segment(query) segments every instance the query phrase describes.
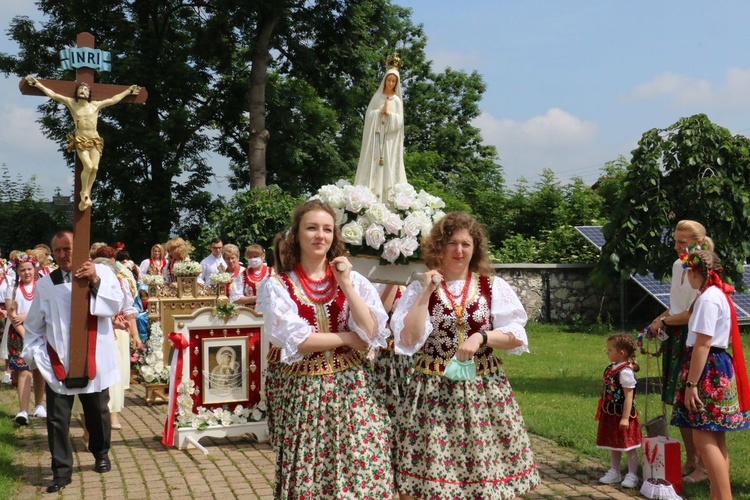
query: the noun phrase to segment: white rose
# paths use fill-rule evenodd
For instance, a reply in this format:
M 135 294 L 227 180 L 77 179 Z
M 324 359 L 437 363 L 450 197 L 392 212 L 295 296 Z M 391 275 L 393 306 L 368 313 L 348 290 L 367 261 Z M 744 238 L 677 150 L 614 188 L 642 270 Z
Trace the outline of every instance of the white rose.
M 362 245 L 363 231 L 361 226 L 355 221 L 345 224 L 341 229 L 341 233 L 342 239 L 345 243 L 353 245 Z
M 416 191 L 414 187 L 408 183 L 398 183 L 394 185 L 393 190 L 394 194 L 398 194 L 403 193 L 412 196 L 416 196 Z
M 335 224 L 340 227 L 342 225 L 348 220 L 348 217 L 346 211 L 342 208 L 335 208 L 334 206 L 333 210 L 336 216 Z
M 367 245 L 374 249 L 379 249 L 381 245 L 385 242 L 385 238 L 384 229 L 381 225 L 376 224 L 372 224 L 366 229 L 365 234 L 365 238 Z
M 252 421 L 259 421 L 262 419 L 263 415 L 261 411 L 256 408 L 252 412 L 250 416 Z
M 382 224 L 385 220 L 389 213 L 390 213 L 385 204 L 381 203 L 373 203 L 367 210 L 365 214 L 367 218 L 373 223 L 378 224 Z
M 406 257 L 410 257 L 416 251 L 419 246 L 418 240 L 414 237 L 408 236 L 403 238 L 401 248 L 401 254 Z
M 357 224 L 359 224 L 362 229 L 365 230 L 369 227 L 372 223 L 368 217 L 364 216 L 358 216 L 356 220 Z
M 383 225 L 386 230 L 390 234 L 398 234 L 403 226 L 403 222 L 397 213 L 390 212 L 386 219 L 384 220 Z
M 145 358 L 146 364 L 152 366 L 154 365 L 156 361 L 156 357 L 154 353 L 149 353 Z
M 424 212 L 419 211 L 412 214 L 420 223 L 422 227 L 420 232 L 422 236 L 428 236 L 432 226 L 432 222 L 431 217 Z
M 342 191 L 345 186 L 351 186 L 351 183 L 348 181 L 344 179 L 340 179 L 336 182 L 336 186 L 342 189 Z
M 383 252 L 381 255 L 381 257 L 391 263 L 395 262 L 398 258 L 401 252 L 401 241 L 398 237 L 389 241 L 383 245 Z
M 378 200 L 368 187 L 364 186 L 354 186 L 350 191 L 347 197 L 346 208 L 348 210 L 355 213 L 359 213 L 362 209 L 366 209 Z
M 446 215 L 442 210 L 436 210 L 432 216 L 433 224 L 436 223 Z
M 162 361 L 156 361 L 156 363 L 154 365 L 154 371 L 157 373 L 161 373 L 164 369 L 164 365 Z
M 407 210 L 411 206 L 415 199 L 414 196 L 408 193 L 394 193 L 393 198 L 393 202 L 396 208 L 400 210 Z
M 335 208 L 343 208 L 345 205 L 345 200 L 342 189 L 335 185 L 326 185 L 321 187 L 317 196 L 321 201 Z
M 154 351 L 154 354 L 157 360 L 163 360 L 163 352 L 161 349 Z
M 262 411 L 266 411 L 267 408 L 266 403 L 264 400 L 262 400 L 254 407 Z
M 425 225 L 424 219 L 417 216 L 417 213 L 410 214 L 404 219 L 402 231 L 405 236 L 409 236 L 416 237 L 420 233 L 422 229 Z

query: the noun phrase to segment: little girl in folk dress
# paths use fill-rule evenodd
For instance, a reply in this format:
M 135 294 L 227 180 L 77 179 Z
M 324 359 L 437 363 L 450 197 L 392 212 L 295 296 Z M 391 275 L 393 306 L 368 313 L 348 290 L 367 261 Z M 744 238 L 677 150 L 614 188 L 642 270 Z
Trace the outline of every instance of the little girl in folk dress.
M 636 379 L 634 373 L 638 371 L 639 367 L 635 360 L 636 345 L 630 335 L 622 333 L 610 336 L 607 340 L 607 355 L 611 363 L 604 371 L 603 386 L 595 419 L 599 421 L 596 447 L 610 450 L 611 458 L 611 467 L 599 481 L 605 484 L 620 483 L 625 488 L 635 488 L 640 481 L 637 474 L 638 464 L 638 455 L 637 450 L 641 445 L 641 428 L 634 402 Z M 623 451 L 627 452 L 628 472 L 623 481 L 620 469 L 620 464 Z

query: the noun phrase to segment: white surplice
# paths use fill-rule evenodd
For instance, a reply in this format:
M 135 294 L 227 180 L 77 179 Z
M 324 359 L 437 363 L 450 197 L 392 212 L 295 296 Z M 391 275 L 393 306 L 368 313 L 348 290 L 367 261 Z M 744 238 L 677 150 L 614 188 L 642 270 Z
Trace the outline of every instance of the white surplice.
M 49 274 L 38 281 L 36 294 L 24 324 L 26 331 L 22 356 L 28 362 L 32 359 L 53 391 L 65 395 L 99 392 L 118 382 L 120 378 L 115 341 L 112 326 L 112 317 L 120 311 L 124 297 L 118 279 L 108 267 L 100 264 L 95 264 L 100 281 L 97 296 L 90 299 L 90 314 L 97 316 L 96 375 L 85 388 L 69 389 L 55 376 L 47 349 L 48 342 L 57 353 L 67 374 L 69 370 L 69 354 L 71 296 L 72 285 L 68 283 L 54 285 Z

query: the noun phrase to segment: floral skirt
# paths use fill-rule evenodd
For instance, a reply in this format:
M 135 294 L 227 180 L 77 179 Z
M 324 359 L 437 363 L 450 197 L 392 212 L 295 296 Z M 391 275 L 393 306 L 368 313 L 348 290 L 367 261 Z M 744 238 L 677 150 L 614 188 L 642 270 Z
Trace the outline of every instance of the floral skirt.
M 688 331 L 687 325 L 682 326 L 677 326 L 667 327 L 668 339 L 663 342 L 662 347 L 664 351 L 662 359 L 662 401 L 670 405 L 674 404 L 683 359 L 686 346 L 686 342 Z
M 723 350 L 712 349 L 708 356 L 706 363 L 698 383 L 698 394 L 703 406 L 697 411 L 688 411 L 684 404 L 685 384 L 687 380 L 693 350 L 689 347 L 683 362 L 679 379 L 678 390 L 672 412 L 671 424 L 676 426 L 717 432 L 743 430 L 750 427 L 750 412 L 744 412 L 740 410 L 737 390 L 731 356 Z
M 395 490 L 392 471 L 388 430 L 390 420 L 384 408 L 377 402 L 372 375 L 360 364 L 333 374 L 313 376 L 281 374 L 285 394 L 276 400 L 281 405 L 279 415 L 274 425 L 274 432 L 277 450 L 275 498 L 288 499 L 310 498 L 315 499 L 331 499 L 364 498 L 365 493 L 369 498 L 391 498 Z
M 275 362 L 269 362 L 267 367 L 265 383 L 265 397 L 268 411 L 266 416 L 269 436 L 269 441 L 275 452 L 277 450 L 276 433 L 275 428 L 282 425 L 279 420 L 281 407 L 281 403 L 284 393 L 284 384 L 287 380 L 282 373 L 282 367 L 281 363 Z
M 399 409 L 396 424 L 396 439 L 399 443 L 397 480 L 400 493 L 428 499 L 508 499 L 523 495 L 538 485 L 540 481 L 524 422 L 512 390 L 502 369 L 488 375 L 480 376 L 471 381 L 453 381 L 441 376 L 426 375 L 416 370 L 407 388 L 406 403 Z
M 373 371 L 376 387 L 376 395 L 380 403 L 387 411 L 391 421 L 395 421 L 397 409 L 404 404 L 406 387 L 413 372 L 413 357 L 395 354 L 393 348 L 379 350 L 373 365 Z M 398 448 L 398 441 L 393 434 L 393 429 L 391 429 L 391 457 L 394 474 L 397 470 Z
M 29 366 L 21 356 L 23 349 L 24 341 L 23 343 L 23 338 L 16 330 L 15 328 L 11 323 L 8 334 L 8 358 L 11 371 L 12 370 L 29 370 Z

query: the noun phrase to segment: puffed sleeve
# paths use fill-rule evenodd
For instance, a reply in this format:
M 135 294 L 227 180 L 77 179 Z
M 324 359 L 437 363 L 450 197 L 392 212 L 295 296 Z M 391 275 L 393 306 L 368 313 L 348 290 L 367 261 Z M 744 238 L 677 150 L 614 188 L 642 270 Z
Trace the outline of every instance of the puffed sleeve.
M 244 296 L 244 268 L 233 281 L 229 288 L 229 299 L 231 303 L 235 303 L 236 301 Z
M 423 288 L 422 282 L 417 281 L 413 281 L 406 289 L 401 297 L 397 302 L 391 318 L 390 325 L 394 335 L 395 350 L 396 354 L 407 355 L 411 356 L 420 350 L 433 330 L 433 327 L 428 314 L 425 322 L 424 329 L 420 338 L 416 344 L 412 346 L 404 346 L 401 342 L 401 333 L 404 327 L 404 320 L 406 315 L 421 293 Z
M 351 274 L 353 287 L 358 296 L 362 299 L 370 311 L 376 323 L 377 333 L 373 339 L 370 339 L 365 331 L 354 322 L 354 317 L 350 314 L 348 320 L 348 326 L 363 340 L 372 346 L 380 348 L 386 347 L 390 331 L 387 327 L 388 317 L 383 306 L 378 292 L 373 284 L 357 272 L 352 271 Z
M 505 352 L 519 355 L 525 352 L 530 352 L 528 348 L 528 339 L 525 328 L 528 317 L 522 304 L 513 290 L 507 282 L 501 278 L 496 276 L 492 278 L 492 291 L 491 312 L 493 325 L 493 329 L 512 334 L 517 339 L 522 341 L 523 345 Z
M 97 274 L 100 280 L 97 293 L 93 295 L 90 301 L 90 312 L 93 316 L 106 317 L 111 317 L 116 315 L 121 309 L 123 304 L 124 296 L 120 283 L 116 276 L 107 266 L 100 264 L 95 264 Z
M 307 339 L 313 331 L 313 327 L 299 316 L 297 307 L 287 292 L 278 276 L 272 276 L 262 282 L 259 287 L 257 303 L 257 311 L 263 314 L 265 331 L 269 339 L 273 344 L 281 349 L 281 361 L 288 364 L 302 360 L 304 355 L 298 352 L 298 346 Z

